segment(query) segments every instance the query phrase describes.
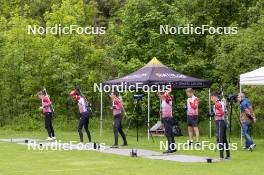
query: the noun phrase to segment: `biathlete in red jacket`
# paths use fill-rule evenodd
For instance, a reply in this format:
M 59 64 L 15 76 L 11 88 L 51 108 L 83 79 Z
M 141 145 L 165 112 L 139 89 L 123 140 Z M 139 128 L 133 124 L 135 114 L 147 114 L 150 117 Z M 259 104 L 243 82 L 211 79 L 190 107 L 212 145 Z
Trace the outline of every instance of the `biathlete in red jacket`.
M 45 94 L 41 91 L 37 94 L 38 96 L 41 101 L 41 106 L 40 108 L 44 114 L 45 118 L 45 127 L 47 130 L 48 134 L 48 138 L 45 140 L 54 140 L 56 139 L 54 131 L 52 124 L 52 116 L 53 112 L 52 107 L 52 102 L 49 97 L 48 95 L 43 95 Z
M 220 160 L 223 160 L 224 158 L 224 150 L 226 151 L 226 155 L 225 159 L 230 159 L 230 152 L 229 145 L 227 140 L 226 131 L 227 128 L 225 120 L 225 105 L 219 100 L 218 93 L 213 93 L 211 96 L 211 100 L 214 104 L 213 110 L 216 127 L 216 133 L 218 148 L 220 152 Z
M 199 140 L 199 136 L 198 119 L 198 106 L 199 102 L 198 98 L 194 95 L 194 92 L 192 88 L 188 88 L 186 91 L 186 94 L 188 98 L 187 101 L 186 109 L 187 111 L 187 123 L 188 127 L 189 141 L 188 141 L 190 146 L 193 142 L 192 138 L 193 136 L 193 130 L 194 130 L 196 137 L 196 145 L 198 146 L 200 145 Z
M 118 100 L 117 94 L 116 92 L 112 92 L 110 95 L 110 96 L 112 100 L 112 106 L 114 121 L 113 129 L 115 142 L 113 146 L 110 147 L 113 148 L 118 148 L 118 132 L 119 132 L 123 140 L 123 145 L 121 146 L 128 146 L 125 134 L 123 131 L 122 126 L 122 115 L 121 113 L 123 109 L 123 105 L 119 98 Z
M 173 131 L 173 127 L 175 123 L 175 121 L 172 114 L 173 107 L 172 104 L 172 98 L 170 94 L 170 92 L 173 90 L 170 88 L 164 92 L 157 92 L 157 94 L 161 100 L 161 109 L 162 107 L 161 116 L 161 122 L 163 123 L 165 130 L 165 135 L 168 141 L 168 148 L 164 153 L 164 154 L 176 152 L 177 151 L 176 147 L 175 142 Z
M 88 107 L 88 103 L 84 97 L 80 95 L 80 93 L 76 90 L 72 90 L 70 93 L 70 95 L 78 104 L 80 115 L 80 119 L 78 127 L 78 131 L 80 138 L 80 142 L 83 143 L 83 135 L 82 128 L 84 128 L 86 132 L 88 137 L 88 141 L 91 142 L 91 136 L 90 132 L 88 128 L 89 122 L 89 115 L 90 113 Z

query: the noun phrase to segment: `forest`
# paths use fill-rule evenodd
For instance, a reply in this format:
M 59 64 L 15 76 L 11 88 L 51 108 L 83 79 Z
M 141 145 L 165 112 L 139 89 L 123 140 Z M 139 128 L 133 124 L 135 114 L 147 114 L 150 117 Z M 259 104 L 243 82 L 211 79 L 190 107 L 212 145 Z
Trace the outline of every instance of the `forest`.
M 40 128 L 43 116 L 39 110 L 40 102 L 35 94 L 45 86 L 54 104 L 55 112 L 55 119 L 62 129 L 67 129 L 68 123 L 74 123 L 78 118 L 77 106 L 68 94 L 78 83 L 91 103 L 94 113 L 94 119 L 99 121 L 100 103 L 100 94 L 93 92 L 94 83 L 98 83 L 125 75 L 142 67 L 155 56 L 165 65 L 184 74 L 209 80 L 212 82 L 211 91 L 218 91 L 222 86 L 225 95 L 239 92 L 239 75 L 258 68 L 264 65 L 264 0 L 258 0 L 11 0 L 1 0 L 0 7 L 0 127 L 9 127 L 19 130 L 36 130 Z M 194 34 L 160 34 L 160 25 L 176 26 L 190 24 L 194 26 L 208 25 L 214 27 L 237 27 L 237 33 L 220 35 L 205 33 L 200 35 Z M 105 28 L 104 34 L 79 34 L 75 32 L 69 35 L 48 33 L 43 35 L 28 33 L 28 25 L 34 26 L 51 27 L 57 25 L 64 27 L 74 26 L 83 27 L 92 26 Z M 243 89 L 253 104 L 259 123 L 256 127 L 262 128 L 260 124 L 264 117 L 263 103 L 264 99 L 264 87 L 248 86 Z M 178 89 L 173 92 L 175 102 L 174 115 L 178 120 L 185 122 L 185 115 L 182 107 L 186 100 L 184 89 Z M 201 100 L 201 121 L 208 121 L 208 90 L 197 89 L 196 93 Z M 152 125 L 158 119 L 159 101 L 155 94 L 151 94 L 151 107 Z M 132 109 L 134 107 L 132 93 L 121 94 L 130 117 L 134 117 Z M 110 101 L 108 96 L 104 93 L 104 114 L 105 118 L 111 118 Z M 142 127 L 147 118 L 141 117 Z M 257 134 L 262 135 L 264 130 L 259 129 Z M 239 111 L 239 103 L 234 107 Z M 146 105 L 145 98 L 142 105 Z

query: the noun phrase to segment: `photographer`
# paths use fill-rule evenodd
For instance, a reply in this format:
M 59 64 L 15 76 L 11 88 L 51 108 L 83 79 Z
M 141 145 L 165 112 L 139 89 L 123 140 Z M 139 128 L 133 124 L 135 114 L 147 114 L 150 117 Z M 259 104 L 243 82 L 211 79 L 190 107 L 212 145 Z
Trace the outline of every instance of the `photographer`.
M 157 93 L 160 99 L 161 99 L 162 117 L 161 115 L 162 119 L 161 120 L 164 125 L 165 131 L 165 136 L 167 137 L 168 143 L 168 150 L 164 152 L 164 154 L 169 153 L 171 153 L 176 152 L 174 136 L 173 131 L 173 126 L 175 121 L 174 120 L 172 114 L 172 98 L 170 95 L 171 89 L 168 90 L 164 92 L 159 92 Z
M 196 145 L 198 146 L 200 145 L 199 140 L 199 136 L 198 119 L 198 106 L 199 102 L 198 98 L 194 95 L 194 92 L 192 88 L 188 88 L 186 91 L 186 94 L 188 98 L 187 101 L 186 109 L 187 113 L 187 123 L 188 127 L 189 141 L 188 141 L 190 146 L 193 142 L 192 138 L 193 136 L 193 130 L 194 130 L 196 137 Z
M 122 116 L 121 112 L 123 108 L 123 105 L 121 101 L 117 98 L 117 94 L 116 92 L 112 92 L 110 95 L 111 98 L 113 102 L 112 107 L 114 119 L 113 131 L 114 133 L 115 142 L 113 146 L 110 147 L 113 148 L 118 148 L 118 132 L 119 132 L 124 142 L 122 146 L 128 146 L 125 134 L 123 131 L 122 126 Z
M 216 132 L 217 142 L 218 148 L 220 152 L 220 160 L 223 160 L 224 158 L 224 150 L 226 150 L 226 157 L 225 159 L 229 160 L 230 158 L 230 153 L 229 146 L 226 135 L 226 131 L 227 127 L 225 121 L 225 107 L 223 103 L 219 100 L 218 93 L 213 93 L 211 96 L 211 100 L 214 104 L 213 111 L 215 113 L 211 114 L 210 115 L 210 116 L 214 116 L 216 127 Z
M 85 130 L 88 137 L 88 141 L 91 142 L 91 137 L 90 132 L 88 128 L 89 122 L 89 115 L 90 113 L 88 103 L 84 97 L 80 95 L 80 91 L 77 87 L 77 89 L 71 91 L 70 94 L 70 95 L 78 104 L 80 115 L 80 119 L 78 127 L 78 131 L 80 139 L 80 142 L 83 143 L 83 135 L 82 128 L 84 127 Z
M 256 146 L 253 141 L 250 135 L 249 131 L 249 127 L 252 122 L 255 123 L 256 123 L 256 118 L 254 113 L 253 110 L 251 102 L 245 97 L 244 93 L 239 93 L 238 96 L 238 100 L 240 103 L 240 108 L 241 114 L 240 118 L 243 132 L 246 142 L 244 147 L 250 151 L 252 151 Z

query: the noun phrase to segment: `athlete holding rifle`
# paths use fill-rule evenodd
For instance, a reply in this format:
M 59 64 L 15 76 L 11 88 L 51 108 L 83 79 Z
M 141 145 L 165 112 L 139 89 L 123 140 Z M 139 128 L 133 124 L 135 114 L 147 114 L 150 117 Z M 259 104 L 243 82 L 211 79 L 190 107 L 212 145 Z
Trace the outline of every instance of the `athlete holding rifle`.
M 168 141 L 168 150 L 164 152 L 164 154 L 168 153 L 172 153 L 177 151 L 175 145 L 175 141 L 173 131 L 173 126 L 175 123 L 175 121 L 172 114 L 172 98 L 170 94 L 170 93 L 172 90 L 170 87 L 167 91 L 163 92 L 157 92 L 157 94 L 161 100 L 162 115 L 161 120 L 164 125 L 165 131 L 165 135 Z
M 91 110 L 88 102 L 84 96 L 82 94 L 81 96 L 80 88 L 78 87 L 76 88 L 70 92 L 70 95 L 78 104 L 80 115 L 80 119 L 78 127 L 78 131 L 80 139 L 80 142 L 83 143 L 83 135 L 82 128 L 84 128 L 88 137 L 88 141 L 91 142 L 91 136 L 90 132 L 88 128 L 89 123 L 89 119 L 91 116 Z
M 55 134 L 52 123 L 53 109 L 52 105 L 52 101 L 50 99 L 49 95 L 47 93 L 45 87 L 44 90 L 37 93 L 38 96 L 41 101 L 41 105 L 40 110 L 42 110 L 44 114 L 45 118 L 45 128 L 47 129 L 48 135 L 47 141 L 54 140 L 56 139 Z
M 117 92 L 113 92 L 109 95 L 112 100 L 112 106 L 114 121 L 113 129 L 115 142 L 113 143 L 115 144 L 110 147 L 113 148 L 118 148 L 118 132 L 119 132 L 123 140 L 123 145 L 121 146 L 125 146 L 129 145 L 127 143 L 126 136 L 122 128 L 122 115 L 121 111 L 123 110 L 123 105 L 119 98 L 117 96 Z

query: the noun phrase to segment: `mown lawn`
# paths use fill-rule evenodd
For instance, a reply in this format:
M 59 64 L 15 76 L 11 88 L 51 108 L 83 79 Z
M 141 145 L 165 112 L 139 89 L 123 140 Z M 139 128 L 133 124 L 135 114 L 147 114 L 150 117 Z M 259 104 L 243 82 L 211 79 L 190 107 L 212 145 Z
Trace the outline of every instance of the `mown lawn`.
M 182 163 L 170 161 L 154 160 L 142 158 L 135 158 L 109 154 L 100 153 L 92 151 L 53 151 L 49 150 L 39 151 L 27 150 L 27 147 L 13 143 L 8 143 L 0 142 L 0 174 L 6 175 L 11 174 L 64 174 L 90 174 L 94 175 L 98 174 L 103 175 L 124 175 L 128 174 L 149 175 L 177 174 L 182 175 L 187 174 L 204 175 L 237 174 L 241 175 L 246 174 L 256 175 L 264 173 L 264 139 L 256 139 L 257 147 L 252 153 L 244 150 L 239 146 L 238 150 L 232 152 L 232 160 L 214 163 L 210 164 L 206 163 Z M 154 150 L 159 150 L 159 141 L 165 139 L 162 137 L 155 137 L 155 142 L 149 141 L 146 138 L 145 133 L 141 132 L 138 144 L 136 141 L 135 132 L 130 130 L 128 138 L 130 148 L 142 148 Z M 16 131 L 0 130 L 0 138 L 13 138 L 26 137 L 43 139 L 47 136 L 45 132 L 21 132 Z M 78 136 L 76 132 L 62 132 L 57 132 L 58 139 L 64 142 L 70 141 L 78 141 Z M 204 151 L 185 151 L 181 150 L 175 154 L 188 154 L 214 157 L 218 157 L 218 152 L 206 150 Z M 113 138 L 111 130 L 104 130 L 104 136 L 99 140 L 99 132 L 93 132 L 92 134 L 93 138 L 98 138 L 96 141 L 100 140 L 108 145 L 112 144 Z M 188 137 L 181 137 L 176 139 L 179 142 L 185 142 Z M 202 140 L 209 140 L 214 142 L 214 138 L 210 139 L 203 137 Z M 239 142 L 239 139 L 234 139 L 233 137 L 232 142 Z

